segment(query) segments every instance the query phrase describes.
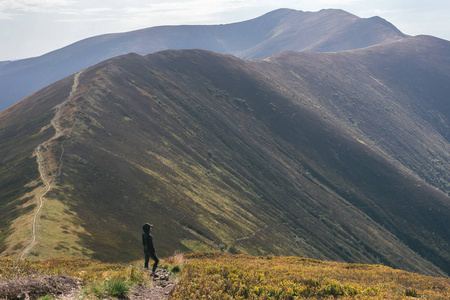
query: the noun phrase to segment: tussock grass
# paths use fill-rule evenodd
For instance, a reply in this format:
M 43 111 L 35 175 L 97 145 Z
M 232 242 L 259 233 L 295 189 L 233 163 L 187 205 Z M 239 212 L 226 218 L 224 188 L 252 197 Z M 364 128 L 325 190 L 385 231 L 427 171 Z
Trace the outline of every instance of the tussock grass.
M 129 292 L 131 288 L 131 284 L 128 282 L 123 278 L 117 278 L 115 279 L 111 279 L 104 282 L 104 284 L 107 295 L 115 297 L 123 297 Z
M 166 266 L 166 268 L 171 272 L 169 273 L 175 274 L 180 272 L 182 268 L 186 261 L 182 252 L 178 250 L 177 249 L 174 253 L 174 255 L 170 257 L 165 260 Z
M 166 259 L 165 258 L 165 262 L 171 265 L 179 265 L 179 266 L 184 264 L 185 263 L 185 259 L 184 255 L 181 251 L 177 250 L 174 253 L 174 255 Z
M 131 289 L 132 284 L 124 278 L 114 278 L 101 282 L 93 282 L 89 284 L 83 289 L 82 294 L 87 298 L 104 298 L 109 296 L 121 298 L 125 297 Z

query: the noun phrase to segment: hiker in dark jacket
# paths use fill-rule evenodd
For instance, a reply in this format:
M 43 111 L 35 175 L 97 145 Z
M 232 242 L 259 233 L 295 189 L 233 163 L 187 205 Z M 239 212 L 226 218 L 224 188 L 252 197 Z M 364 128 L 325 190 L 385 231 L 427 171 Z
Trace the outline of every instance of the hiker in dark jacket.
M 151 275 L 150 276 L 158 277 L 159 276 L 155 273 L 159 260 L 156 255 L 156 251 L 153 244 L 153 238 L 150 232 L 152 229 L 153 225 L 147 223 L 143 225 L 143 229 L 144 233 L 142 235 L 142 240 L 144 248 L 145 260 L 144 268 L 148 269 L 149 258 L 153 258 L 154 262 Z

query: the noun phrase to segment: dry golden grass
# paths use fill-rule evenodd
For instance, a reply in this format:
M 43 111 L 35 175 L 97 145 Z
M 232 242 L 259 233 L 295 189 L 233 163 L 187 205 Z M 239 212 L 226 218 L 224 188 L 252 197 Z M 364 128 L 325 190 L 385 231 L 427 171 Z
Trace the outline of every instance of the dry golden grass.
M 0 258 L 0 279 L 13 279 L 26 276 L 43 275 L 64 275 L 76 278 L 86 283 L 95 282 L 100 282 L 117 278 L 122 278 L 133 283 L 140 283 L 146 285 L 151 285 L 151 280 L 148 274 L 148 270 L 143 268 L 144 264 L 142 260 L 129 263 L 106 263 L 94 260 L 90 260 L 85 258 L 64 258 L 41 261 L 31 261 L 27 259 L 20 260 L 6 257 Z M 160 259 L 160 265 L 167 269 L 173 268 L 175 266 L 182 267 L 184 263 L 184 255 L 177 250 L 172 257 Z
M 241 255 L 224 255 L 207 253 L 190 256 L 188 262 L 184 267 L 179 283 L 173 292 L 170 299 L 199 299 L 203 298 L 214 299 L 323 299 L 331 298 L 350 299 L 412 299 L 411 297 L 430 299 L 449 299 L 450 291 L 450 280 L 445 278 L 436 278 L 394 269 L 379 265 L 369 265 L 326 262 L 306 258 L 265 256 L 257 257 Z
M 180 266 L 184 265 L 185 261 L 184 255 L 181 251 L 177 250 L 174 253 L 174 255 L 170 257 L 165 259 L 164 261 L 168 264 L 172 265 L 176 265 Z
M 174 273 L 180 272 L 176 279 L 171 279 L 178 283 L 168 299 L 323 299 L 449 299 L 450 291 L 450 279 L 426 276 L 394 269 L 385 266 L 327 262 L 304 258 L 293 257 L 231 255 L 219 253 L 198 253 L 185 256 L 180 252 L 175 252 L 173 256 L 161 260 L 161 265 Z M 142 261 L 126 264 L 103 263 L 85 259 L 56 259 L 40 262 L 20 261 L 7 258 L 0 258 L 0 279 L 12 279 L 35 274 L 66 275 L 85 281 L 85 292 L 89 296 L 93 296 L 88 287 L 99 286 L 103 283 L 118 279 L 130 285 L 137 283 L 152 286 L 151 280 L 142 268 Z

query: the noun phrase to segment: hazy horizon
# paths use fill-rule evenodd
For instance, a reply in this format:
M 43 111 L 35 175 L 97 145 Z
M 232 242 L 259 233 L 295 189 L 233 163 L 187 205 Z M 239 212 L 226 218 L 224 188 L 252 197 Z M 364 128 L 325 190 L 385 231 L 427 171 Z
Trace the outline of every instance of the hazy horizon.
M 0 61 L 21 59 L 39 56 L 86 38 L 102 34 L 122 32 L 163 25 L 192 25 L 227 24 L 252 19 L 279 8 L 288 8 L 305 11 L 316 11 L 329 8 L 342 9 L 363 18 L 379 16 L 390 22 L 405 34 L 412 35 L 426 34 L 450 40 L 450 22 L 448 16 L 450 12 L 450 2 L 443 0 L 420 1 L 396 0 L 381 0 L 376 2 L 360 0 L 339 0 L 297 1 L 245 1 L 241 0 L 209 1 L 204 0 L 146 1 L 142 0 L 122 1 L 55 0 L 0 0 L 0 23 L 2 30 L 0 34 Z

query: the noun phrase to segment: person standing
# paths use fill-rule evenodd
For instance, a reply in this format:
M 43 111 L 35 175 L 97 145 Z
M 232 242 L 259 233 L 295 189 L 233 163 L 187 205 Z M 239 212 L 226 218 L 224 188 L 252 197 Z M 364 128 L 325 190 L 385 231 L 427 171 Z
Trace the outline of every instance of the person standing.
M 147 223 L 143 225 L 143 229 L 142 240 L 144 248 L 145 260 L 144 268 L 148 269 L 149 258 L 150 260 L 150 258 L 155 261 L 154 262 L 150 276 L 152 276 L 155 278 L 160 277 L 155 273 L 158 265 L 159 260 L 156 255 L 156 251 L 153 244 L 153 238 L 151 234 L 150 233 L 154 225 Z

